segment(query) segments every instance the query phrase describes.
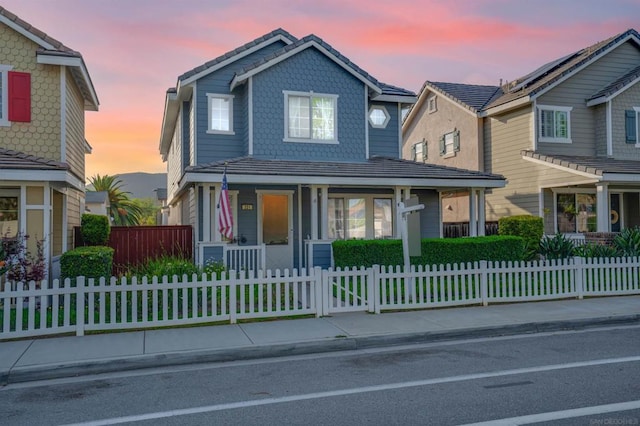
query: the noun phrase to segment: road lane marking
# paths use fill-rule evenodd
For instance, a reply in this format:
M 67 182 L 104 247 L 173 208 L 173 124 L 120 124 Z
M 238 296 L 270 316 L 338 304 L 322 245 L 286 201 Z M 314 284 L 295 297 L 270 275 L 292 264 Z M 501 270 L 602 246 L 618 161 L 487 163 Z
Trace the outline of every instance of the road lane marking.
M 149 413 L 96 420 L 72 424 L 66 426 L 103 426 L 181 416 L 243 408 L 333 397 L 391 390 L 440 384 L 491 378 L 575 368 L 580 368 L 604 365 L 635 362 L 640 362 L 640 356 L 635 356 L 558 364 L 524 368 L 447 377 L 395 383 L 313 393 L 235 402 Z
M 543 422 L 602 414 L 632 410 L 640 408 L 640 400 L 632 401 L 595 406 L 551 412 L 541 413 L 530 415 L 502 419 L 498 419 L 489 421 L 469 424 L 462 426 L 516 426 L 529 424 Z M 614 425 L 619 423 L 610 423 Z

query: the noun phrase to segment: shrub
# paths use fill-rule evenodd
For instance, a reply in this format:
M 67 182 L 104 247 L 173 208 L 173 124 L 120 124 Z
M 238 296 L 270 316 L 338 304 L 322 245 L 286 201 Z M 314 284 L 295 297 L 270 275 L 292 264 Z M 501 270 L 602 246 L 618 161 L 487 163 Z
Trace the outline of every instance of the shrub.
M 181 277 L 186 274 L 190 278 L 194 273 L 198 274 L 202 271 L 189 259 L 180 257 L 164 255 L 159 257 L 147 259 L 143 264 L 132 266 L 126 275 L 129 277 L 135 276 L 140 278 L 145 276 L 149 279 L 156 275 L 160 280 L 164 276 L 171 277 L 175 275 Z
M 636 227 L 632 228 L 626 228 L 621 231 L 615 238 L 613 242 L 614 247 L 618 250 L 621 255 L 629 257 L 640 256 L 640 227 Z
M 499 235 L 509 235 L 522 237 L 525 241 L 525 245 L 530 251 L 534 250 L 537 251 L 544 232 L 544 227 L 543 218 L 530 215 L 520 215 L 514 216 L 500 218 L 498 223 L 499 225 L 498 231 Z
M 92 246 L 103 246 L 107 245 L 110 233 L 110 227 L 108 219 L 106 216 L 85 213 L 82 215 L 81 222 L 81 229 L 82 235 L 85 245 Z
M 114 251 L 112 248 L 103 246 L 89 246 L 85 247 L 80 247 L 66 252 L 60 257 L 61 275 L 61 279 L 70 278 L 75 279 L 76 277 L 83 276 L 89 278 L 109 277 L 111 275 Z
M 574 251 L 574 255 L 581 257 L 588 258 L 604 258 L 619 257 L 619 253 L 617 249 L 608 245 L 593 243 L 589 243 L 591 244 L 586 244 L 575 246 Z
M 513 236 L 484 236 L 482 237 L 473 237 L 442 239 L 441 238 L 425 239 L 421 240 L 421 256 L 410 258 L 412 264 L 428 265 L 472 262 L 482 260 L 497 261 L 522 260 L 522 254 L 524 250 L 524 243 L 522 238 Z M 334 262 L 336 267 L 371 266 L 376 264 L 388 266 L 404 264 L 401 240 L 341 240 L 333 242 L 333 248 Z
M 27 248 L 27 243 L 30 237 L 22 233 L 18 233 L 15 237 L 2 236 L 0 239 L 0 274 L 6 274 L 6 278 L 10 281 L 17 282 L 27 282 L 34 281 L 39 284 L 45 278 L 47 266 L 45 262 L 44 251 L 44 240 L 36 240 L 36 253 L 34 256 Z
M 547 259 L 563 259 L 571 257 L 575 254 L 575 245 L 573 241 L 560 232 L 553 237 L 545 236 L 540 243 L 540 254 Z

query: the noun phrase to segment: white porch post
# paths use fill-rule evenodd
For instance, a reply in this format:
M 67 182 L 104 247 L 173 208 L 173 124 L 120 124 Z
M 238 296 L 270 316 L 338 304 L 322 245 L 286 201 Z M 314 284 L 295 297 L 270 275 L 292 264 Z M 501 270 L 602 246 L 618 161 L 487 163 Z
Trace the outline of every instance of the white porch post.
M 395 238 L 401 238 L 401 226 L 400 226 L 402 218 L 399 209 L 400 204 L 402 201 L 402 187 L 396 186 L 394 189 L 394 195 L 396 210 L 395 208 L 396 215 L 396 219 L 394 222 L 394 232 Z
M 478 230 L 478 236 L 485 236 L 486 222 L 485 198 L 485 192 L 484 187 L 478 191 L 478 222 L 477 226 Z
M 597 196 L 597 232 L 609 232 L 610 226 L 609 199 L 608 186 L 605 182 L 596 184 Z
M 469 190 L 469 236 L 474 237 L 478 235 L 477 216 L 476 212 L 477 208 L 476 189 L 471 187 Z
M 215 191 L 214 195 L 214 199 L 216 200 L 213 217 L 214 228 L 213 232 L 213 236 L 212 240 L 216 242 L 220 242 L 222 241 L 220 232 L 217 225 L 218 221 L 219 210 L 217 206 L 219 202 L 219 198 L 221 193 L 221 184 L 215 184 L 214 189 Z
M 321 202 L 320 206 L 321 218 L 321 237 L 324 241 L 328 239 L 328 186 L 321 186 Z
M 315 185 L 311 185 L 310 189 L 311 191 L 311 240 L 318 240 L 318 187 Z
M 203 213 L 202 211 L 203 219 L 203 241 L 210 241 L 211 239 L 211 189 L 209 185 L 204 185 L 203 190 Z

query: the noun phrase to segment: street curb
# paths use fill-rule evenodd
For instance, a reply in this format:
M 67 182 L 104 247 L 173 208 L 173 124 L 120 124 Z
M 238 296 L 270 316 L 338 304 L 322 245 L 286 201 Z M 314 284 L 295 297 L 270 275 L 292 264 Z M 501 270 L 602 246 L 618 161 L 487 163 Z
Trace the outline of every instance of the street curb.
M 612 316 L 575 320 L 561 320 L 508 325 L 478 327 L 454 330 L 349 337 L 290 343 L 241 347 L 213 350 L 202 350 L 141 355 L 120 358 L 33 366 L 16 367 L 0 370 L 0 385 L 12 384 L 134 370 L 192 364 L 223 362 L 334 352 L 452 340 L 538 333 L 568 330 L 575 330 L 618 325 L 640 324 L 640 314 Z

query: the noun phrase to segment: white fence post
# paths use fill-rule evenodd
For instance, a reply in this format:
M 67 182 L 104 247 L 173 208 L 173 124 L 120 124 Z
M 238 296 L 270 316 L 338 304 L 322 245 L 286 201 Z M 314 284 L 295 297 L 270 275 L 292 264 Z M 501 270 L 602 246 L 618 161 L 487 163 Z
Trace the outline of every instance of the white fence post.
M 375 314 L 380 314 L 381 308 L 380 292 L 382 283 L 380 276 L 380 265 L 373 265 L 371 269 L 372 273 L 371 272 L 372 277 L 373 287 L 373 298 L 374 302 L 373 306 Z
M 583 299 L 584 295 L 584 273 L 585 269 L 584 264 L 582 257 L 577 256 L 573 258 L 574 268 L 574 274 L 576 291 L 579 299 Z
M 377 300 L 375 296 L 375 283 L 374 285 L 375 276 L 374 269 L 371 267 L 367 269 L 367 298 L 368 312 L 373 313 L 375 312 L 375 308 L 377 305 Z
M 479 263 L 480 290 L 481 294 L 482 306 L 488 306 L 488 272 L 487 270 L 488 266 L 488 262 L 485 260 L 481 260 Z
M 329 283 L 329 271 L 332 269 L 326 270 L 323 269 L 321 278 L 322 306 L 322 316 L 329 316 L 329 304 L 332 297 L 331 290 Z
M 322 288 L 323 284 L 322 275 L 323 277 L 322 268 L 317 266 L 312 269 L 313 271 L 313 280 L 314 286 L 315 302 L 316 316 L 317 318 L 323 315 L 323 311 L 324 301 Z
M 237 324 L 237 283 L 236 272 L 237 271 L 233 270 L 228 271 L 229 293 L 229 304 L 230 324 Z
M 85 310 L 85 276 L 80 276 L 82 277 L 77 277 L 76 286 L 76 336 L 84 336 Z

